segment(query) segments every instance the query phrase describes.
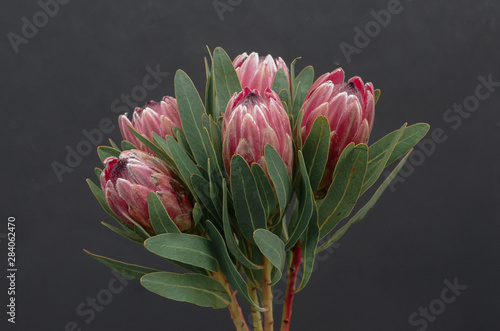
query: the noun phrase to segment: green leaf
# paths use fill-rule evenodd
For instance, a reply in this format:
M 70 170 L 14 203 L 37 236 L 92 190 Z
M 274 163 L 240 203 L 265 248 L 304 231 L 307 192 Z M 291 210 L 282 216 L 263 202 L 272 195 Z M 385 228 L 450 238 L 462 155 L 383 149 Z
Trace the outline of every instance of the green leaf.
M 286 111 L 289 116 L 290 116 L 291 108 L 291 100 L 290 93 L 288 89 L 282 89 L 278 94 Z
M 295 94 L 296 87 L 295 70 L 295 63 L 302 57 L 297 57 L 291 62 L 290 69 L 290 79 L 291 89 L 291 93 Z
M 355 204 L 359 196 L 362 186 L 367 165 L 367 145 L 359 144 L 343 159 L 341 164 L 337 166 L 333 175 L 333 180 L 326 196 L 318 207 L 320 238 L 324 237 L 344 218 L 349 215 Z
M 317 249 L 317 253 L 321 252 L 329 247 L 343 236 L 349 228 L 352 225 L 358 222 L 364 218 L 368 212 L 375 204 L 381 196 L 382 194 L 396 176 L 399 171 L 403 166 L 411 152 L 411 149 L 385 180 L 377 190 L 369 201 L 348 221 L 345 225 L 335 232 L 333 236 L 320 247 Z
M 220 158 L 220 163 L 210 136 L 208 129 L 204 127 L 202 133 L 203 131 L 203 136 L 206 150 L 208 155 L 207 166 L 205 169 L 208 169 L 210 173 L 207 177 L 207 180 L 211 176 L 214 183 L 220 186 L 222 183 L 222 170 L 224 166 L 222 162 L 222 158 Z
M 129 126 L 130 131 L 144 144 L 155 153 L 157 157 L 164 161 L 167 165 L 171 167 L 173 166 L 173 162 L 170 157 L 170 156 L 166 154 L 164 150 L 145 137 L 139 133 L 133 128 Z
M 266 214 L 266 219 L 269 219 L 274 213 L 276 209 L 276 200 L 272 185 L 271 184 L 267 175 L 261 166 L 257 163 L 252 163 L 251 170 L 258 188 L 259 195 Z
M 209 182 L 199 175 L 193 174 L 191 177 L 191 181 L 194 192 L 197 198 L 196 200 L 204 206 L 210 213 L 214 217 L 219 220 L 221 219 L 221 215 L 219 210 L 215 206 L 211 198 L 210 190 L 210 186 Z
M 215 309 L 224 308 L 231 302 L 231 298 L 223 286 L 216 280 L 207 276 L 196 274 L 179 274 L 168 272 L 157 272 L 146 275 L 141 278 L 141 284 L 150 291 L 159 295 L 173 300 L 195 304 L 204 307 L 211 307 Z
M 134 242 L 141 243 L 141 245 L 144 241 L 144 239 L 135 232 L 133 231 L 127 231 L 113 226 L 107 223 L 103 222 L 100 223 L 112 231 Z
M 120 151 L 120 150 L 110 147 L 106 146 L 99 146 L 97 150 L 99 157 L 102 163 L 104 164 L 105 159 L 109 157 L 115 157 L 119 158 L 121 152 Z
M 221 129 L 218 125 L 216 121 L 211 117 L 210 118 L 210 127 L 206 129 L 209 130 L 209 135 L 212 142 L 213 148 L 216 156 L 216 160 L 220 166 L 221 170 L 222 171 L 224 170 L 224 166 L 222 154 L 222 134 Z
M 309 179 L 306 168 L 304 158 L 303 160 L 302 151 L 299 150 L 298 153 L 299 166 L 301 177 L 301 183 L 299 192 L 297 192 L 298 199 L 297 203 L 299 204 L 298 217 L 297 221 L 294 225 L 291 232 L 290 237 L 285 246 L 285 250 L 292 248 L 307 228 L 310 220 L 313 213 L 313 207 L 314 202 L 313 193 L 309 183 Z
M 218 116 L 216 104 L 215 86 L 214 76 L 211 70 L 212 66 L 208 64 L 207 58 L 204 58 L 205 67 L 207 80 L 205 88 L 205 108 L 208 114 L 210 114 L 214 116 Z M 210 52 L 209 53 L 211 56 Z M 213 63 L 213 58 L 212 61 Z
M 266 229 L 266 221 L 265 212 L 261 202 L 256 182 L 246 161 L 239 155 L 233 155 L 231 162 L 231 171 L 230 176 L 231 190 L 233 197 L 234 207 L 236 216 L 243 235 L 248 241 L 253 242 L 253 234 L 256 229 L 262 228 Z
M 225 180 L 221 176 L 220 170 L 218 169 L 214 171 L 213 169 L 218 167 L 214 164 L 218 161 L 210 159 L 209 162 L 209 167 L 208 171 L 209 179 L 209 191 L 211 200 L 215 209 L 216 210 L 220 221 L 222 214 L 222 199 L 221 195 L 222 187 L 222 180 Z
M 105 195 L 103 191 L 89 179 L 87 179 L 87 182 L 92 192 L 100 204 L 103 209 L 111 216 L 121 225 L 126 229 L 131 230 L 133 231 L 133 227 L 125 222 L 120 218 L 111 210 L 106 201 Z
M 291 115 L 295 118 L 302 107 L 302 105 L 307 94 L 313 83 L 314 77 L 314 70 L 312 66 L 308 66 L 302 70 L 298 76 L 294 79 L 294 83 L 295 89 L 292 93 L 293 102 L 292 103 L 292 110 Z
M 396 133 L 392 138 L 392 140 L 383 153 L 379 154 L 374 158 L 371 158 L 370 155 L 371 149 L 369 149 L 369 159 L 368 163 L 365 177 L 361 194 L 362 194 L 374 184 L 379 177 L 386 165 L 390 156 L 394 150 L 396 145 L 402 136 L 404 132 L 406 127 L 406 122 Z
M 155 192 L 151 191 L 148 197 L 148 205 L 150 220 L 154 230 L 156 234 L 171 233 L 180 233 L 180 231 L 167 212 L 163 204 Z
M 213 242 L 219 264 L 221 269 L 232 288 L 242 295 L 244 299 L 258 310 L 262 312 L 265 310 L 257 305 L 250 297 L 246 283 L 241 275 L 237 270 L 232 261 L 226 248 L 224 240 L 217 229 L 212 222 L 208 221 L 206 222 L 208 231 L 210 237 Z
M 174 128 L 174 131 L 175 137 L 179 143 L 188 155 L 190 158 L 194 160 L 191 149 L 188 142 L 185 134 L 183 130 L 178 128 Z M 164 146 L 163 143 L 162 146 Z
M 296 144 L 297 148 L 301 148 L 299 147 L 304 145 L 303 144 L 301 135 L 302 119 L 303 121 L 304 110 L 300 110 L 296 118 L 294 118 L 295 123 L 294 124 L 295 129 L 296 133 L 295 134 Z
M 142 277 L 147 274 L 160 271 L 161 270 L 144 267 L 138 265 L 130 264 L 115 260 L 102 256 L 91 253 L 85 249 L 84 252 L 88 254 L 95 259 L 119 273 L 127 277 L 138 279 Z
M 327 119 L 323 116 L 318 116 L 315 120 L 302 149 L 303 154 L 308 176 L 310 180 L 312 191 L 316 192 L 323 176 L 328 157 L 330 138 L 330 127 Z
M 214 50 L 213 67 L 213 71 L 215 78 L 215 86 L 218 102 L 221 109 L 224 113 L 229 100 L 233 94 L 241 91 L 242 89 L 240 82 L 231 60 L 225 51 L 222 48 L 218 47 Z
M 289 81 L 283 69 L 279 69 L 276 73 L 276 74 L 273 80 L 272 90 L 276 92 L 277 94 L 282 90 L 284 89 L 289 90 Z
M 289 80 L 285 73 L 283 69 L 279 69 L 276 74 L 273 81 L 272 90 L 276 92 L 280 97 L 282 101 L 283 102 L 289 106 L 291 105 L 290 93 L 289 88 Z
M 302 236 L 301 240 L 303 251 L 302 250 L 303 268 L 303 274 L 300 285 L 298 287 L 295 291 L 296 293 L 304 288 L 307 284 L 311 276 L 314 269 L 314 265 L 316 253 L 316 248 L 318 244 L 319 238 L 319 229 L 317 219 L 317 209 L 314 203 L 314 211 L 306 231 Z
M 169 154 L 175 164 L 175 168 L 179 170 L 180 176 L 185 184 L 193 191 L 193 189 L 190 178 L 192 174 L 202 175 L 199 169 L 196 165 L 172 136 L 167 136 L 166 142 L 169 150 Z
M 375 104 L 378 103 L 379 97 L 380 99 L 381 91 L 380 89 L 376 89 L 374 92 L 374 98 Z
M 109 140 L 111 147 L 117 150 L 119 150 L 119 148 L 117 144 L 111 139 L 109 139 Z
M 259 229 L 254 232 L 254 239 L 259 249 L 262 253 L 269 261 L 269 262 L 281 272 L 283 270 L 285 263 L 285 246 L 282 240 L 277 236 L 271 232 L 265 229 Z
M 200 204 L 196 202 L 194 205 L 192 212 L 192 216 L 194 221 L 195 227 L 196 227 L 204 222 L 204 218 L 203 213 L 201 209 L 201 205 Z
M 123 151 L 128 150 L 137 149 L 137 147 L 130 142 L 126 140 L 124 140 L 121 142 L 121 146 Z
M 284 215 L 290 199 L 291 191 L 291 185 L 286 166 L 283 160 L 274 147 L 269 144 L 265 145 L 265 158 L 268 172 L 271 179 L 274 185 L 278 199 L 280 207 L 280 214 L 281 218 Z
M 236 241 L 234 233 L 233 233 L 229 219 L 229 213 L 227 203 L 227 196 L 226 183 L 224 178 L 223 183 L 223 224 L 224 236 L 229 250 L 238 261 L 243 265 L 251 269 L 261 269 L 262 267 L 255 264 L 246 257 L 244 253 L 240 249 Z
M 197 164 L 201 165 L 205 170 L 207 167 L 207 160 L 208 156 L 204 146 L 202 131 L 202 115 L 206 113 L 203 103 L 193 83 L 187 74 L 183 70 L 178 70 L 175 75 L 174 81 L 176 98 L 182 125 L 185 135 Z
M 94 170 L 94 172 L 97 178 L 97 180 L 100 180 L 100 178 L 102 171 L 100 168 L 95 167 Z
M 151 235 L 137 222 L 136 221 L 126 214 L 123 215 L 134 225 L 134 230 L 136 234 L 137 234 L 144 239 L 147 239 L 151 237 Z
M 166 233 L 149 238 L 149 239 L 144 242 L 144 246 L 150 251 L 164 258 L 180 262 L 212 271 L 217 272 L 219 267 L 212 242 L 206 238 L 195 235 L 180 233 Z
M 386 164 L 386 167 L 404 155 L 420 141 L 425 136 L 429 129 L 429 125 L 425 123 L 417 123 L 406 128 L 402 136 L 399 140 L 390 157 Z M 374 162 L 379 159 L 384 152 L 388 147 L 399 130 L 397 130 L 390 133 L 369 147 L 370 157 L 369 162 Z

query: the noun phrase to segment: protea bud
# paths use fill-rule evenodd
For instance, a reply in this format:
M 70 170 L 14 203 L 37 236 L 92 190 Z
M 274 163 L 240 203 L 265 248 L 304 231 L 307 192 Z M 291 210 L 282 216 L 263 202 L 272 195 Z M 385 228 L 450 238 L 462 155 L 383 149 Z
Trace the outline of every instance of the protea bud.
M 161 160 L 153 156 L 138 150 L 128 150 L 121 153 L 119 158 L 115 157 L 108 157 L 105 161 L 106 166 L 100 177 L 101 187 L 105 194 L 108 205 L 122 220 L 131 225 L 133 224 L 128 217 L 134 220 L 150 233 L 155 234 L 149 219 L 148 202 L 148 196 L 151 191 L 156 192 L 165 207 L 168 214 L 182 232 L 191 229 L 192 224 L 191 211 L 193 207 L 186 192 L 171 169 Z
M 150 101 L 142 108 L 136 107 L 133 114 L 132 123 L 127 117 L 127 113 L 119 116 L 119 124 L 122 135 L 124 139 L 129 141 L 134 144 L 137 148 L 145 152 L 153 153 L 148 147 L 138 140 L 136 136 L 132 132 L 129 127 L 130 126 L 136 131 L 150 140 L 153 140 L 153 131 L 163 138 L 164 138 L 168 135 L 173 135 L 173 130 L 175 127 L 182 128 L 180 117 L 175 98 L 167 96 L 160 102 Z
M 229 101 L 224 115 L 222 128 L 223 150 L 223 156 L 225 168 L 228 174 L 230 173 L 230 166 L 232 155 L 240 154 L 250 165 L 255 162 L 261 165 L 266 172 L 267 170 L 264 154 L 266 144 L 272 145 L 285 162 L 290 177 L 291 175 L 293 160 L 293 149 L 289 119 L 280 99 L 276 93 L 268 88 L 262 94 L 257 90 L 246 88 L 238 94 L 235 93 Z
M 319 189 L 326 188 L 331 184 L 332 174 L 340 155 L 346 146 L 352 142 L 356 144 L 367 143 L 373 126 L 375 102 L 374 97 L 374 88 L 372 83 L 364 84 L 360 77 L 352 77 L 348 82 L 344 82 L 344 71 L 339 68 L 332 72 L 324 74 L 316 80 L 307 94 L 303 105 L 304 113 L 300 132 L 303 144 L 307 137 L 316 118 L 322 115 L 327 118 L 331 130 L 329 154 L 324 176 Z
M 274 59 L 270 54 L 265 57 L 259 57 L 258 53 L 253 52 L 249 55 L 246 53 L 240 54 L 234 59 L 233 64 L 240 80 L 242 88 L 248 87 L 252 90 L 257 89 L 262 94 L 265 92 L 266 88 L 272 88 L 273 81 L 278 70 L 282 69 L 285 73 L 288 79 L 289 77 L 289 72 L 286 64 L 281 57 Z

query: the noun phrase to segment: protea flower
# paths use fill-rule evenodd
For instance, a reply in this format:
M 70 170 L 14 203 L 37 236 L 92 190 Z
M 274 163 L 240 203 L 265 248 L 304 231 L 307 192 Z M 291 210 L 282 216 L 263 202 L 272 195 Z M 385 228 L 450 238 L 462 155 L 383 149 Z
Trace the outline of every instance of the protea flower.
M 129 141 L 132 143 L 139 149 L 146 152 L 153 153 L 149 148 L 137 139 L 137 138 L 132 132 L 129 127 L 130 126 L 136 131 L 150 140 L 153 140 L 153 131 L 163 138 L 164 138 L 168 135 L 173 135 L 173 130 L 175 127 L 182 128 L 180 117 L 175 98 L 167 96 L 160 102 L 150 101 L 142 108 L 136 107 L 133 114 L 132 123 L 127 117 L 127 113 L 119 116 L 119 122 L 120 130 L 124 139 Z
M 281 57 L 274 59 L 270 54 L 265 57 L 259 57 L 258 53 L 252 52 L 249 56 L 246 52 L 239 55 L 234 59 L 233 64 L 240 80 L 242 88 L 248 87 L 252 90 L 257 89 L 262 94 L 265 92 L 266 88 L 272 88 L 273 81 L 276 74 L 279 69 L 283 69 L 288 79 L 289 77 L 289 72 L 286 64 Z
M 247 87 L 239 93 L 235 93 L 229 101 L 224 115 L 222 128 L 223 150 L 223 158 L 226 171 L 230 174 L 230 163 L 233 155 L 239 154 L 250 164 L 255 162 L 261 165 L 266 172 L 267 170 L 264 154 L 266 144 L 272 145 L 283 159 L 287 167 L 289 176 L 291 176 L 293 161 L 293 149 L 289 119 L 280 99 L 276 93 L 268 88 L 262 94 L 257 90 L 251 90 Z
M 373 126 L 375 102 L 374 97 L 374 88 L 372 83 L 364 84 L 360 77 L 352 77 L 348 82 L 344 82 L 344 71 L 339 68 L 332 72 L 324 74 L 316 80 L 306 96 L 303 106 L 304 114 L 300 131 L 303 144 L 307 137 L 316 118 L 322 115 L 327 118 L 331 130 L 329 155 L 323 179 L 319 189 L 326 188 L 331 184 L 332 174 L 340 155 L 346 146 L 352 142 L 356 144 L 367 143 Z
M 192 225 L 191 211 L 193 207 L 186 192 L 171 169 L 161 160 L 153 156 L 138 150 L 128 150 L 121 153 L 119 158 L 115 157 L 109 157 L 105 159 L 106 166 L 100 177 L 101 187 L 105 194 L 108 205 L 122 220 L 131 225 L 133 224 L 128 217 L 134 220 L 150 233 L 155 234 L 150 222 L 147 202 L 149 193 L 153 191 L 157 193 L 171 218 L 182 232 L 190 229 Z

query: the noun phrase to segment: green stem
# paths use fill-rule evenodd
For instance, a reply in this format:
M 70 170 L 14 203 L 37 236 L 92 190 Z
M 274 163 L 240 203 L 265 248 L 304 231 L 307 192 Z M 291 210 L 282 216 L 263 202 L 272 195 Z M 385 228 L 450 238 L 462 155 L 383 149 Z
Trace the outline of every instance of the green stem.
M 249 331 L 247 324 L 244 319 L 242 311 L 240 307 L 236 298 L 236 292 L 232 290 L 223 273 L 219 270 L 217 273 L 213 273 L 213 277 L 222 284 L 228 293 L 231 297 L 231 301 L 228 307 L 234 324 L 237 331 Z
M 262 271 L 263 279 L 262 289 L 263 299 L 263 305 L 266 310 L 264 313 L 264 331 L 274 331 L 273 323 L 274 325 L 273 310 L 273 299 L 272 288 L 271 284 L 272 280 L 271 277 L 272 265 L 268 259 L 263 255 L 262 260 L 264 267 Z
M 253 321 L 253 325 L 254 331 L 263 331 L 262 321 L 261 314 L 254 306 L 251 306 L 252 317 Z M 257 293 L 257 288 L 249 279 L 247 283 L 247 284 L 250 296 L 253 301 L 258 305 L 259 301 Z

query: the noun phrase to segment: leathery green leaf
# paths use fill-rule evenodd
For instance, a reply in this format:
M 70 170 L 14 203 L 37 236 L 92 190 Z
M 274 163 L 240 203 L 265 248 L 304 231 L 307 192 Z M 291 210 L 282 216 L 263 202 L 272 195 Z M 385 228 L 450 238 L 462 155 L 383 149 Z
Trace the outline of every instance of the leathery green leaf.
M 231 161 L 231 165 L 230 180 L 234 206 L 236 216 L 243 235 L 247 240 L 253 243 L 253 232 L 257 229 L 262 228 L 266 228 L 266 216 L 259 194 L 256 182 L 246 161 L 239 155 L 234 155 Z
M 274 214 L 276 207 L 276 200 L 272 185 L 271 184 L 267 175 L 261 166 L 256 163 L 252 163 L 251 170 L 257 185 L 259 194 L 264 208 L 266 212 L 266 219 L 268 219 Z
M 407 127 L 399 140 L 387 162 L 386 167 L 404 155 L 420 141 L 425 136 L 429 129 L 429 125 L 425 123 L 418 123 Z M 376 162 L 387 149 L 395 135 L 397 135 L 399 130 L 397 130 L 390 133 L 370 146 L 369 151 L 369 162 Z
M 104 222 L 101 222 L 102 226 L 103 225 L 112 231 L 134 242 L 143 244 L 144 240 L 144 239 L 138 235 L 135 231 L 125 230 L 116 227 Z
M 308 66 L 302 70 L 296 78 L 295 76 L 294 83 L 295 89 L 292 93 L 292 99 L 293 97 L 292 106 L 292 113 L 291 111 L 292 116 L 296 117 L 301 108 L 305 98 L 309 90 L 313 83 L 314 77 L 314 70 L 312 66 Z
M 213 246 L 211 241 L 203 237 L 195 235 L 180 233 L 165 233 L 150 238 L 144 242 L 144 246 L 150 251 L 164 258 L 180 262 L 205 269 L 215 272 L 217 272 L 219 267 Z
M 179 170 L 180 176 L 185 184 L 193 191 L 193 189 L 190 178 L 192 174 L 202 175 L 199 169 L 196 165 L 186 153 L 184 150 L 172 136 L 167 136 L 166 142 L 169 150 L 169 154 L 175 164 L 175 168 Z
M 333 175 L 333 180 L 325 198 L 322 201 L 318 211 L 318 215 L 320 234 L 320 238 L 325 237 L 343 218 L 347 217 L 353 208 L 360 194 L 367 165 L 367 145 L 359 144 L 343 159 L 341 164 L 337 166 Z
M 119 157 L 121 152 L 119 150 L 112 147 L 104 146 L 100 146 L 97 150 L 99 157 L 100 158 L 102 163 L 104 164 L 105 159 L 109 157 Z
M 361 193 L 362 194 L 376 182 L 383 170 L 385 168 L 390 156 L 394 150 L 395 146 L 401 138 L 404 133 L 406 127 L 405 123 L 396 133 L 395 135 L 391 136 L 392 140 L 385 150 L 385 151 L 372 158 L 370 156 L 370 148 L 369 151 L 369 156 L 367 168 L 362 190 Z
M 221 269 L 232 288 L 238 292 L 247 302 L 253 306 L 261 312 L 265 310 L 257 305 L 249 296 L 247 285 L 243 278 L 234 265 L 230 257 L 225 244 L 224 240 L 217 229 L 211 221 L 206 221 L 207 228 L 210 238 L 213 242 L 219 264 Z
M 116 260 L 112 259 L 102 256 L 94 254 L 86 250 L 83 251 L 88 254 L 95 259 L 119 273 L 127 277 L 139 279 L 145 275 L 151 273 L 160 271 L 161 270 L 151 268 L 143 267 L 138 265 L 126 263 Z
M 381 196 L 382 194 L 396 176 L 399 171 L 403 166 L 411 152 L 411 149 L 394 169 L 377 190 L 372 197 L 351 219 L 342 227 L 334 233 L 332 237 L 320 247 L 317 249 L 317 253 L 321 252 L 329 247 L 343 236 L 349 228 L 352 225 L 358 222 L 364 218 L 368 212 L 375 204 Z
M 309 183 L 309 179 L 306 168 L 305 162 L 301 151 L 299 149 L 298 154 L 299 166 L 301 178 L 300 190 L 297 193 L 298 198 L 297 202 L 299 205 L 297 222 L 295 222 L 293 228 L 289 229 L 290 237 L 285 246 L 285 250 L 292 248 L 307 228 L 313 212 L 313 205 L 314 203 L 313 192 Z
M 242 88 L 238 77 L 231 60 L 225 51 L 222 48 L 218 47 L 214 50 L 213 61 L 213 74 L 215 78 L 215 87 L 218 101 L 222 111 L 225 111 L 228 102 L 234 93 L 241 92 Z
M 180 274 L 168 272 L 157 272 L 146 275 L 141 278 L 141 284 L 150 291 L 159 295 L 173 300 L 190 303 L 205 307 L 211 307 L 215 309 L 224 308 L 231 302 L 231 298 L 221 283 L 210 277 L 204 275 L 194 274 Z
M 225 178 L 223 181 L 223 210 L 222 208 L 223 216 L 223 224 L 224 236 L 229 250 L 236 259 L 243 265 L 251 269 L 261 269 L 262 266 L 257 265 L 250 261 L 240 249 L 237 242 L 236 243 L 235 235 L 232 230 L 231 225 L 229 219 L 229 214 L 227 200 L 227 192 Z
M 301 237 L 303 266 L 303 274 L 300 285 L 298 287 L 295 292 L 302 290 L 307 284 L 312 274 L 314 267 L 316 252 L 316 248 L 318 244 L 319 238 L 319 229 L 317 219 L 317 209 L 314 203 L 313 214 L 310 221 L 307 229 Z
M 328 157 L 330 138 L 330 129 L 328 121 L 325 116 L 318 116 L 315 120 L 302 149 L 303 154 L 308 176 L 310 180 L 310 184 L 313 192 L 316 192 L 323 176 Z
M 285 247 L 283 241 L 277 236 L 271 232 L 265 229 L 259 229 L 254 232 L 254 238 L 257 245 L 262 253 L 269 261 L 276 268 L 281 272 L 283 270 L 285 263 Z
M 208 156 L 204 146 L 202 130 L 202 115 L 206 113 L 203 103 L 193 83 L 187 74 L 183 70 L 178 70 L 175 75 L 174 81 L 176 98 L 183 129 L 194 157 L 199 165 L 206 169 Z
M 270 177 L 274 185 L 278 199 L 280 207 L 280 218 L 284 215 L 290 199 L 291 193 L 291 185 L 286 166 L 283 160 L 274 147 L 269 144 L 265 145 L 265 156 L 267 168 Z
M 155 192 L 151 191 L 148 197 L 148 207 L 150 219 L 151 224 L 156 234 L 171 233 L 180 233 L 180 231 L 167 212 L 163 204 Z
M 108 205 L 103 191 L 89 179 L 87 179 L 87 182 L 92 192 L 100 204 L 102 208 L 120 224 L 124 228 L 133 232 L 133 227 L 125 222 L 114 213 Z

